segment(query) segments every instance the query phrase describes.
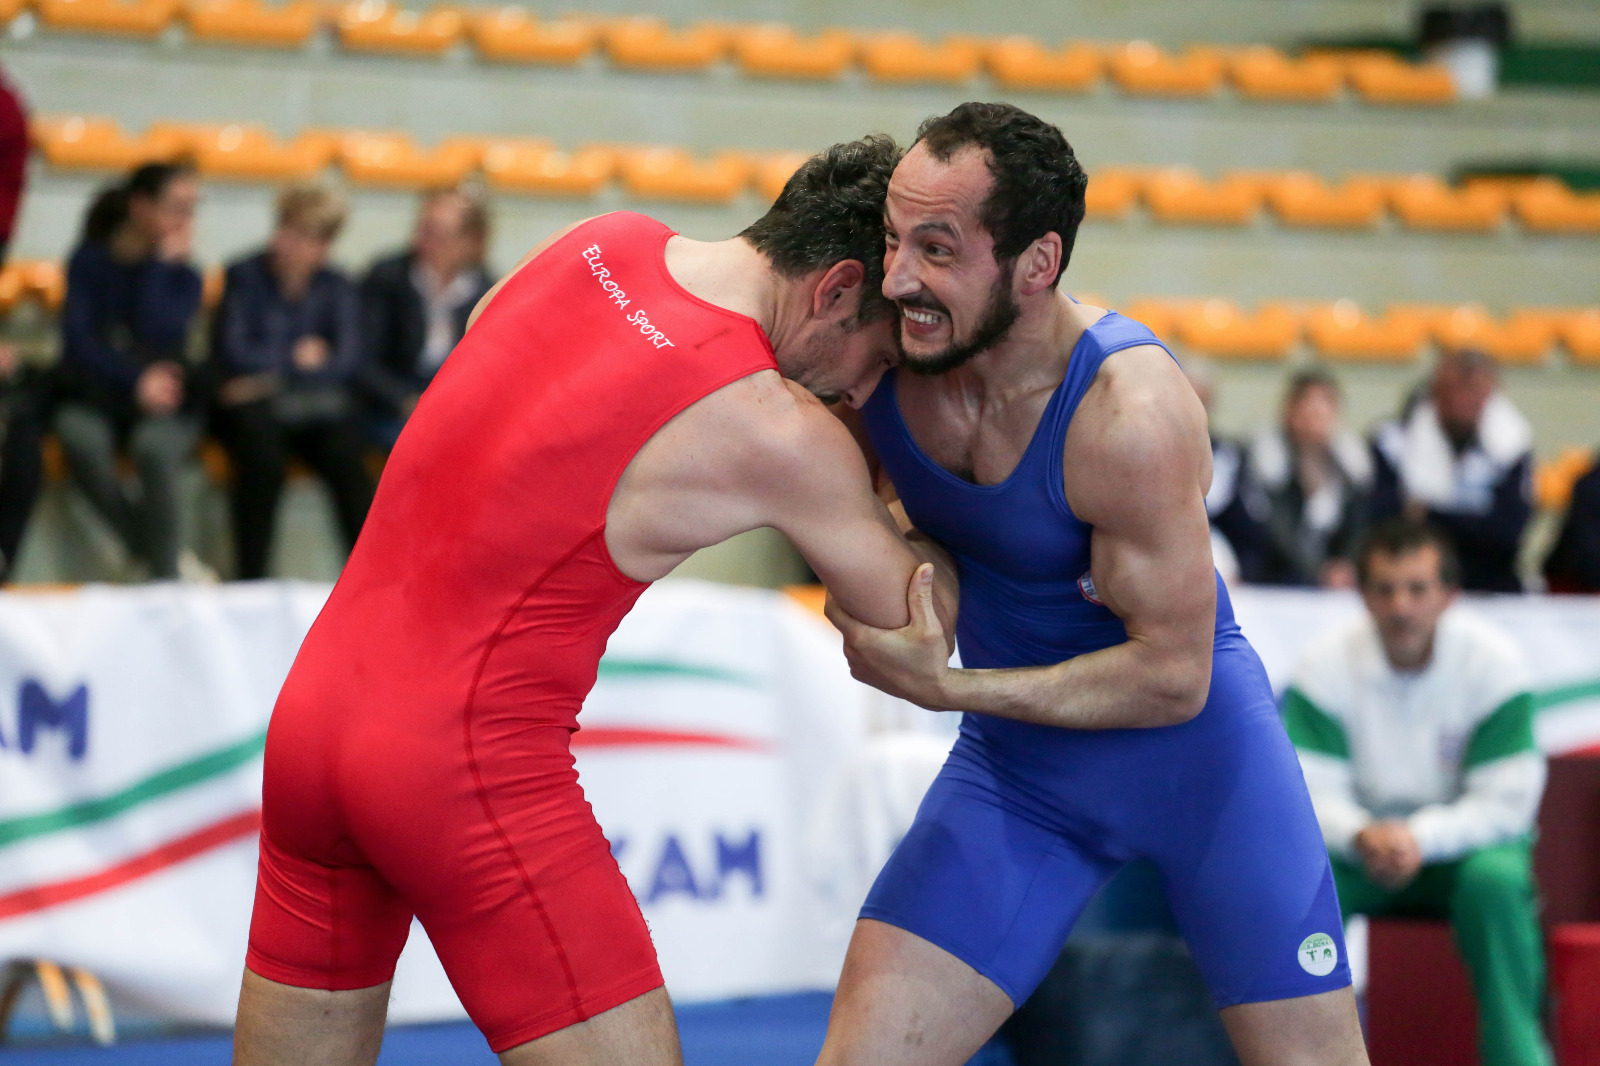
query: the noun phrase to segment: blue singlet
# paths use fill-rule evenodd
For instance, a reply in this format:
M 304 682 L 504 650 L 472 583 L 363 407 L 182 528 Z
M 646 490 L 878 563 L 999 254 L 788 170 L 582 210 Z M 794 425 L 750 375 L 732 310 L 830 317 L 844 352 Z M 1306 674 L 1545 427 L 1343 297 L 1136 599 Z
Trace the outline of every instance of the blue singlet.
M 1219 1007 L 1315 994 L 1350 984 L 1338 905 L 1327 856 L 1296 757 L 1283 730 L 1265 671 L 1235 622 L 1226 588 L 1218 578 L 1212 687 L 1202 713 L 1183 725 L 1152 729 L 1089 731 L 1058 729 L 978 714 L 965 714 L 958 740 L 905 837 L 877 879 L 861 914 L 905 929 L 956 955 L 997 984 L 1018 1005 L 1047 973 L 1084 905 L 1121 865 L 1137 857 L 1151 860 L 1161 873 L 1171 909 Z M 916 446 L 902 418 L 891 371 L 862 410 L 869 438 L 914 524 L 953 554 L 962 582 L 957 646 L 969 668 L 1046 666 L 1127 640 L 1121 620 L 1095 600 L 1090 574 L 1090 527 L 1073 514 L 1063 490 L 1063 446 L 1071 417 L 1106 357 L 1127 347 L 1161 344 L 1143 325 L 1111 311 L 1084 332 L 1016 470 L 997 486 L 973 485 L 938 466 Z

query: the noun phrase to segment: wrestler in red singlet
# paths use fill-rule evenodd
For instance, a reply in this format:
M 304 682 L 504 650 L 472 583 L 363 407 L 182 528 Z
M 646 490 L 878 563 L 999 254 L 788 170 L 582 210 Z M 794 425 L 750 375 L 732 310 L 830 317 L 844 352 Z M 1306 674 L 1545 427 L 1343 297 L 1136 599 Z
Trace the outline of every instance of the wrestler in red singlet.
M 413 913 L 421 920 L 469 1014 L 498 1052 L 593 1016 L 663 984 L 646 926 L 578 784 L 568 740 L 609 635 L 646 586 L 616 569 L 604 539 L 607 507 L 623 469 L 657 429 L 686 407 L 732 381 L 776 365 L 766 336 L 754 321 L 691 296 L 668 275 L 663 256 L 671 230 L 641 215 L 615 212 L 572 229 L 504 284 L 428 389 L 389 460 L 365 529 L 337 585 L 301 648 L 273 714 L 267 742 L 260 869 L 247 966 L 269 980 L 307 988 L 357 989 L 390 980 Z

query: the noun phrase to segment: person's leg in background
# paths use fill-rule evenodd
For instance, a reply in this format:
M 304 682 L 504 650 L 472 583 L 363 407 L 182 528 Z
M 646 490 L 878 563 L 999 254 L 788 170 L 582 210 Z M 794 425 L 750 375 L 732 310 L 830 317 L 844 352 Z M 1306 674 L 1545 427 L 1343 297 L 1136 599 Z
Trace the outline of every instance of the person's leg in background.
M 1548 1066 L 1554 1061 L 1541 1022 L 1545 980 L 1545 961 L 1531 866 L 1531 846 L 1521 841 L 1478 850 L 1459 860 L 1447 905 L 1455 937 L 1473 980 L 1480 1022 L 1480 1047 L 1484 1066 Z
M 140 480 L 141 496 L 136 511 L 144 556 L 149 563 L 152 577 L 160 581 L 178 577 L 178 560 L 181 548 L 181 504 L 179 481 L 185 466 L 192 460 L 198 439 L 198 425 L 192 417 L 180 415 L 145 417 L 135 424 L 130 434 L 128 448 Z
M 294 449 L 328 486 L 332 496 L 347 551 L 354 545 L 373 499 L 374 485 L 364 461 L 367 442 L 359 424 L 353 418 L 335 421 L 315 422 L 299 429 L 291 436 Z
M 122 485 L 118 469 L 117 436 L 113 421 L 106 413 L 85 404 L 71 403 L 62 406 L 55 416 L 54 425 L 73 479 L 94 507 L 110 524 L 131 554 L 142 555 L 140 537 L 132 506 Z
M 8 580 L 14 567 L 26 527 L 38 496 L 42 479 L 41 440 L 44 432 L 46 398 L 39 387 L 23 383 L 11 394 L 5 418 L 4 443 L 0 447 L 0 580 Z
M 217 413 L 216 430 L 232 460 L 231 512 L 236 553 L 235 576 L 240 579 L 257 579 L 265 577 L 288 455 L 282 428 L 265 401 L 226 407 Z

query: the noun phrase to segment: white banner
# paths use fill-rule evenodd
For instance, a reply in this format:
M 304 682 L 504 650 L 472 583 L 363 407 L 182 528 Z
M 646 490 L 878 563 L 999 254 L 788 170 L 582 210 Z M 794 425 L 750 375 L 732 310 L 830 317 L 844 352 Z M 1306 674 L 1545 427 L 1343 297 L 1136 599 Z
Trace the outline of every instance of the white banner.
M 91 587 L 67 593 L 0 595 L 0 960 L 38 956 L 85 967 L 105 980 L 116 1002 L 177 1020 L 226 1024 L 232 1019 L 253 891 L 262 740 L 277 688 L 327 591 L 323 586 L 275 583 L 216 587 Z M 651 926 L 673 995 L 692 1000 L 831 987 L 860 898 L 938 764 L 941 742 L 930 737 L 867 737 L 867 722 L 884 719 L 884 700 L 850 680 L 831 628 L 780 594 L 690 582 L 664 582 L 648 591 L 614 637 L 575 739 L 582 782 Z M 1541 681 L 1541 736 L 1552 751 L 1600 743 L 1600 599 L 1504 598 L 1474 604 L 1524 641 Z M 1305 640 L 1360 605 L 1352 596 L 1243 590 L 1235 600 L 1241 623 L 1281 686 Z M 458 1017 L 461 1010 L 420 930 L 415 926 L 396 981 L 391 1017 L 398 1022 Z

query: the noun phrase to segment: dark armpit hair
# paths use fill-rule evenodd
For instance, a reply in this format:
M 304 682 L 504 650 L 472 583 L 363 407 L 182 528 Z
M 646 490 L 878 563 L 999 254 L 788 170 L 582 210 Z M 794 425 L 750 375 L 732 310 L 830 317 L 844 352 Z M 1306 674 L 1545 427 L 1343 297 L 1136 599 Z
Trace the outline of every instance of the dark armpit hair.
M 938 161 L 947 162 L 965 147 L 985 149 L 993 185 L 981 208 L 980 220 L 993 239 L 995 258 L 1002 263 L 1013 262 L 1034 241 L 1051 232 L 1057 233 L 1063 244 L 1061 272 L 1065 272 L 1085 210 L 1085 195 L 1088 179 L 1060 129 L 1008 103 L 964 102 L 948 114 L 924 121 L 916 137 Z
M 1363 542 L 1356 561 L 1359 585 L 1365 586 L 1369 576 L 1371 558 L 1378 554 L 1393 556 L 1404 555 L 1431 546 L 1438 551 L 1440 578 L 1444 585 L 1458 587 L 1460 583 L 1460 570 L 1459 561 L 1452 542 L 1442 530 L 1425 522 L 1401 517 L 1396 517 L 1381 522 L 1372 528 Z
M 860 262 L 866 271 L 857 323 L 863 323 L 892 313 L 893 305 L 882 297 L 884 242 L 883 214 L 888 182 L 902 153 L 891 137 L 875 133 L 856 141 L 838 143 L 807 160 L 790 178 L 768 212 L 739 234 L 770 260 L 780 275 L 796 278 L 850 259 Z

